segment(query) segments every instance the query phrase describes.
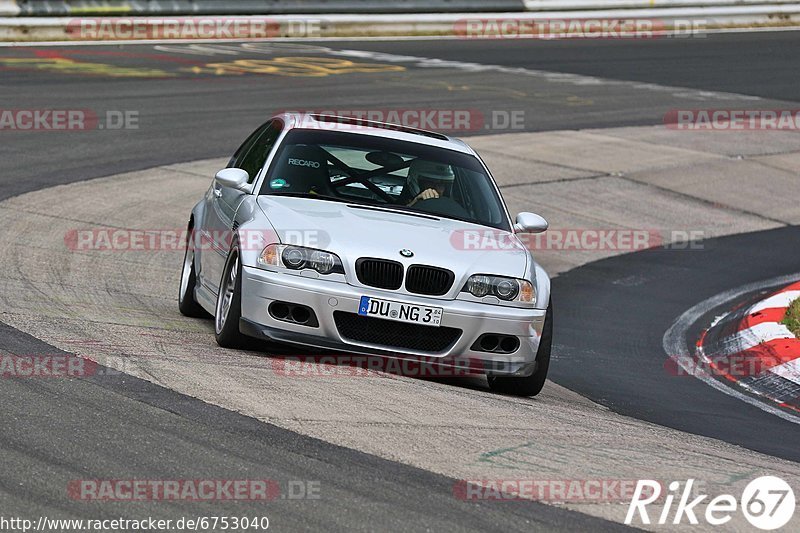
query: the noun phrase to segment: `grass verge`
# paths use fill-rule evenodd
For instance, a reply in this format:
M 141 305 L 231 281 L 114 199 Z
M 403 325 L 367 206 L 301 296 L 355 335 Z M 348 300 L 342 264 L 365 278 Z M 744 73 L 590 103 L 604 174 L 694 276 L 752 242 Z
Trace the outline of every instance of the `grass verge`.
M 798 338 L 800 338 L 800 298 L 793 301 L 787 309 L 785 317 L 782 322 Z

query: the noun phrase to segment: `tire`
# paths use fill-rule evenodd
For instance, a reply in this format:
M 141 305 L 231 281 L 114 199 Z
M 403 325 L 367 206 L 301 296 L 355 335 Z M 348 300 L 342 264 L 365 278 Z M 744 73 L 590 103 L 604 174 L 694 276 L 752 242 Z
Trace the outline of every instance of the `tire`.
M 178 299 L 179 309 L 181 313 L 185 316 L 193 318 L 206 318 L 210 316 L 205 310 L 196 300 L 194 294 L 196 286 L 196 279 L 195 256 L 194 249 L 191 242 L 192 228 L 189 231 L 181 276 Z
M 214 321 L 215 325 L 215 337 L 219 346 L 226 348 L 241 348 L 245 346 L 245 337 L 239 332 L 239 324 L 241 316 L 241 279 L 242 271 L 238 243 L 234 242 L 225 265 L 219 287 Z
M 546 310 L 545 322 L 537 354 L 535 371 L 532 375 L 525 377 L 508 377 L 490 376 L 488 381 L 491 390 L 495 392 L 517 396 L 530 397 L 538 395 L 541 391 L 546 381 L 549 368 L 552 344 L 553 321 L 552 300 Z

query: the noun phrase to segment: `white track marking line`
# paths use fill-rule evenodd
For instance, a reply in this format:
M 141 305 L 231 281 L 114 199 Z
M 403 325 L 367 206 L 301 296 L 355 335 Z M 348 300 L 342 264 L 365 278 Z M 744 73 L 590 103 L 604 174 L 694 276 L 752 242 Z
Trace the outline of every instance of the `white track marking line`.
M 725 338 L 719 342 L 721 349 L 712 354 L 706 354 L 707 356 L 715 358 L 719 356 L 724 357 L 732 355 L 755 347 L 763 343 L 781 339 L 794 339 L 795 335 L 784 325 L 776 322 L 763 322 L 738 332 Z
M 575 74 L 470 62 L 453 61 L 412 55 L 405 55 L 349 49 L 340 50 L 312 44 L 284 44 L 277 42 L 263 42 L 259 43 L 242 43 L 237 46 L 218 44 L 158 45 L 153 48 L 161 52 L 195 55 L 234 55 L 238 53 L 285 53 L 289 51 L 298 51 L 381 62 L 410 64 L 418 68 L 438 68 L 459 70 L 467 72 L 493 72 L 534 77 L 553 83 L 565 83 L 580 86 L 624 86 L 640 90 L 664 93 L 671 93 L 673 97 L 699 101 L 722 99 L 753 101 L 761 100 L 760 97 L 731 93 L 707 91 L 624 80 L 616 80 Z
M 800 356 L 798 358 L 774 367 L 769 370 L 771 372 L 792 382 L 800 384 Z
M 721 293 L 697 304 L 683 313 L 665 333 L 662 342 L 663 350 L 669 355 L 687 372 L 693 372 L 694 359 L 687 349 L 686 338 L 689 328 L 704 315 L 725 302 L 753 291 L 783 284 L 787 285 L 800 279 L 800 272 L 753 283 Z M 794 415 L 737 391 L 707 375 L 696 375 L 697 378 L 713 388 L 721 392 L 788 421 L 800 425 L 800 417 Z
M 791 291 L 787 291 L 773 295 L 750 308 L 749 312 L 750 314 L 772 308 L 787 308 L 793 300 L 800 298 L 800 290 L 793 290 Z
M 332 56 L 364 59 L 394 63 L 407 63 L 419 68 L 439 68 L 452 69 L 470 72 L 495 72 L 503 74 L 522 75 L 541 79 L 549 82 L 569 84 L 579 86 L 623 86 L 641 90 L 663 93 L 669 93 L 676 98 L 684 98 L 692 100 L 707 100 L 726 99 L 752 101 L 759 101 L 760 97 L 715 91 L 708 91 L 624 80 L 618 80 L 568 73 L 498 65 L 447 60 L 426 57 L 357 50 L 338 50 L 328 49 L 327 53 Z

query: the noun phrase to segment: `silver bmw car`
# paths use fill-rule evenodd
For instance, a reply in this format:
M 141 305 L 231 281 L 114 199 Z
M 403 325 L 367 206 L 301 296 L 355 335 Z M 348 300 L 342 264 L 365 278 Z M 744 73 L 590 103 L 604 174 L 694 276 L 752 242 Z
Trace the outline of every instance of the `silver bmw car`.
M 539 393 L 545 383 L 550 359 L 553 321 L 549 277 L 520 239 L 518 234 L 546 232 L 548 222 L 534 213 L 522 213 L 512 220 L 486 164 L 465 142 L 432 132 L 350 118 L 320 115 L 282 114 L 266 122 L 241 145 L 226 168 L 218 172 L 203 199 L 192 209 L 179 295 L 180 312 L 190 317 L 213 316 L 217 343 L 224 347 L 239 347 L 248 336 L 281 344 L 400 360 L 417 360 L 452 369 L 468 368 L 486 375 L 493 391 L 530 397 Z

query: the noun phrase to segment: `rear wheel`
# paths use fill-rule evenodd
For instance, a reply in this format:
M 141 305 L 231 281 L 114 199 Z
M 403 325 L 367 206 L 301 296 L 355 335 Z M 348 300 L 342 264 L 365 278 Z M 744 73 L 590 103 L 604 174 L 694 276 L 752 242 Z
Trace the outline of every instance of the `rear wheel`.
M 185 316 L 195 318 L 202 318 L 210 316 L 197 302 L 194 295 L 196 283 L 195 254 L 192 239 L 192 229 L 190 228 L 187 239 L 186 248 L 183 264 L 179 293 L 179 310 Z
M 552 343 L 553 320 L 552 301 L 551 301 L 546 312 L 545 321 L 536 359 L 536 369 L 532 375 L 525 377 L 511 377 L 489 376 L 489 385 L 492 391 L 512 395 L 529 397 L 539 395 L 546 381 L 549 367 Z
M 218 344 L 226 348 L 239 348 L 244 346 L 244 337 L 239 330 L 239 324 L 241 316 L 241 263 L 238 245 L 234 243 L 228 256 L 220 284 L 215 313 L 215 337 Z

